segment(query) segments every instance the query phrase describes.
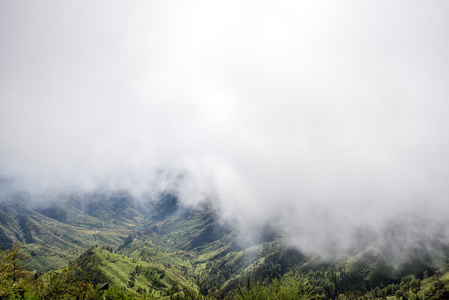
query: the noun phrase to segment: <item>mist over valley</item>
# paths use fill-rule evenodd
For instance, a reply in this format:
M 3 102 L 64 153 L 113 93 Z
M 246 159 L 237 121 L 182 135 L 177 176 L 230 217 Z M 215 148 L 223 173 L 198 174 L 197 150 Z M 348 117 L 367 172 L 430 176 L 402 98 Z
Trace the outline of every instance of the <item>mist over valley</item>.
M 59 298 L 61 292 L 49 282 L 81 287 L 72 296 L 95 299 L 102 294 L 92 287 L 108 282 L 111 287 L 108 296 L 195 299 L 311 298 L 338 299 L 449 299 L 448 247 L 449 243 L 449 159 L 449 101 L 449 66 L 448 3 L 441 1 L 422 3 L 416 1 L 370 2 L 283 1 L 275 4 L 266 1 L 188 2 L 137 2 L 129 5 L 118 1 L 89 3 L 20 1 L 0 3 L 0 242 L 2 251 L 0 298 L 27 298 L 25 291 L 37 299 Z M 19 252 L 30 256 L 25 273 L 9 273 Z M 26 279 L 26 273 L 35 279 L 14 290 L 18 277 Z

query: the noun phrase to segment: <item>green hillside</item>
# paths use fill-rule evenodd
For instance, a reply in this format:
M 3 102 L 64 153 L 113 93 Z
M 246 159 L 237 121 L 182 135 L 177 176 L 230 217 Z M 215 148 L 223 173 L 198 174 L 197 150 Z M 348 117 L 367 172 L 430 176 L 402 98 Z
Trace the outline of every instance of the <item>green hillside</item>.
M 15 244 L 24 244 L 24 248 L 32 258 L 29 265 L 33 270 L 44 272 L 64 267 L 70 260 L 74 260 L 87 248 L 98 244 L 118 247 L 123 241 L 140 223 L 145 215 L 134 208 L 132 202 L 123 195 L 110 195 L 102 193 L 97 193 L 90 195 L 61 194 L 51 202 L 44 205 L 32 203 L 28 194 L 11 195 L 0 201 L 0 243 L 5 248 L 9 248 Z
M 104 248 L 90 248 L 69 266 L 89 274 L 94 285 L 105 282 L 107 282 L 112 286 L 124 290 L 134 291 L 141 294 L 149 293 L 157 297 L 171 294 L 186 290 L 196 293 L 196 287 L 194 281 L 193 273 L 189 272 L 191 265 L 186 257 L 176 252 L 171 252 L 160 248 L 154 251 L 155 256 L 147 258 L 135 258 L 115 253 L 111 248 L 106 247 Z
M 66 285 L 76 286 L 71 295 L 82 293 L 95 300 L 102 293 L 94 288 L 99 284 L 109 283 L 110 289 L 105 295 L 111 299 L 143 298 L 206 299 L 270 299 L 274 298 L 293 299 L 435 299 L 446 299 L 449 276 L 444 261 L 449 253 L 443 244 L 432 244 L 440 247 L 441 258 L 426 250 L 426 243 L 419 244 L 399 263 L 392 265 L 395 256 L 388 250 L 394 246 L 397 235 L 401 231 L 399 227 L 357 251 L 353 251 L 325 260 L 318 256 L 309 256 L 287 246 L 286 241 L 267 225 L 261 227 L 259 238 L 250 237 L 234 228 L 223 226 L 211 205 L 194 208 L 182 206 L 174 195 L 164 194 L 155 200 L 146 202 L 137 201 L 125 192 L 108 193 L 97 192 L 85 195 L 59 194 L 58 201 L 48 202 L 45 206 L 33 204 L 29 197 L 23 194 L 6 197 L 0 203 L 0 238 L 5 250 L 23 242 L 21 251 L 31 257 L 27 262 L 31 277 L 23 284 L 30 295 L 45 299 L 51 296 L 56 299 L 67 289 Z M 11 279 L 11 261 L 5 260 L 0 270 L 5 277 L 6 282 Z M 13 286 L 3 285 L 4 291 L 10 291 Z

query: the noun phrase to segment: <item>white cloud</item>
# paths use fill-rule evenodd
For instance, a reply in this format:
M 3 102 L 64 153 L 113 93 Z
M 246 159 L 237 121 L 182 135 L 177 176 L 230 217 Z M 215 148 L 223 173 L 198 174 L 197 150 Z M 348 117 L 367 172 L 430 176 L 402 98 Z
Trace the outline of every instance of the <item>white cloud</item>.
M 325 220 L 342 227 L 379 223 L 383 218 L 426 200 L 428 208 L 447 212 L 448 141 L 447 100 L 449 71 L 447 54 L 449 50 L 447 3 L 440 1 L 429 3 L 399 1 L 393 4 L 380 1 L 310 2 L 228 2 L 221 4 L 200 1 L 151 3 L 97 2 L 48 2 L 36 4 L 31 2 L 2 2 L 0 12 L 0 66 L 0 170 L 3 175 L 22 177 L 39 184 L 92 186 L 108 178 L 114 178 L 116 185 L 128 186 L 145 184 L 147 175 L 160 168 L 187 169 L 192 175 L 181 194 L 187 204 L 197 203 L 201 197 L 217 196 L 222 214 L 247 221 L 279 215 L 283 218 L 324 221 L 321 231 L 328 225 L 319 213 L 327 208 L 334 213 Z

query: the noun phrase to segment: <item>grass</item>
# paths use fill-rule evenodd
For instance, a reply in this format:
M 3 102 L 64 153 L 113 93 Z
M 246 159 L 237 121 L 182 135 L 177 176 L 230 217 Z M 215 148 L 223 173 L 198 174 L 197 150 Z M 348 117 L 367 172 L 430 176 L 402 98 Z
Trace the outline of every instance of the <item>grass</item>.
M 152 291 L 160 296 L 166 295 L 169 291 L 177 286 L 187 289 L 198 291 L 201 285 L 200 280 L 205 280 L 206 290 L 216 291 L 217 284 L 227 291 L 240 284 L 246 277 L 260 273 L 266 265 L 279 263 L 273 259 L 285 248 L 279 240 L 263 243 L 245 243 L 245 237 L 233 232 L 221 229 L 213 211 L 208 209 L 197 211 L 179 207 L 173 199 L 155 208 L 152 215 L 146 218 L 143 213 L 127 206 L 126 199 L 118 199 L 113 203 L 107 203 L 107 197 L 99 196 L 91 207 L 90 215 L 85 214 L 69 205 L 45 212 L 49 215 L 53 214 L 66 221 L 61 221 L 31 210 L 25 214 L 7 215 L 0 211 L 0 230 L 17 242 L 28 241 L 24 248 L 32 258 L 30 265 L 33 270 L 44 271 L 64 268 L 71 260 L 73 265 L 87 271 L 96 270 L 107 276 L 110 284 L 118 288 L 136 291 L 143 289 Z M 374 250 L 387 244 L 388 240 L 384 239 L 360 252 L 337 259 L 333 262 L 348 273 L 366 269 L 365 275 L 371 275 L 380 265 Z M 309 269 L 320 263 L 310 259 L 303 262 L 297 262 L 297 267 L 303 267 L 309 264 Z M 422 286 L 423 291 L 430 288 L 437 279 L 432 277 L 423 281 Z M 106 246 L 118 249 L 114 253 L 100 248 Z M 449 281 L 449 273 L 445 273 L 440 276 L 443 281 Z M 85 252 L 86 249 L 96 245 L 101 246 Z M 281 275 L 288 274 L 285 267 Z
M 168 290 L 175 285 L 179 285 L 186 289 L 197 290 L 192 278 L 187 275 L 185 271 L 190 264 L 179 257 L 175 256 L 170 253 L 159 252 L 158 257 L 155 261 L 149 262 L 138 258 L 110 252 L 99 248 L 95 248 L 86 255 L 84 255 L 74 262 L 72 266 L 77 267 L 87 272 L 91 268 L 95 268 L 106 274 L 111 285 L 121 289 L 126 289 L 136 291 L 142 289 L 155 292 L 160 295 L 166 294 Z M 128 283 L 133 280 L 132 286 Z M 134 280 L 130 279 L 134 276 Z

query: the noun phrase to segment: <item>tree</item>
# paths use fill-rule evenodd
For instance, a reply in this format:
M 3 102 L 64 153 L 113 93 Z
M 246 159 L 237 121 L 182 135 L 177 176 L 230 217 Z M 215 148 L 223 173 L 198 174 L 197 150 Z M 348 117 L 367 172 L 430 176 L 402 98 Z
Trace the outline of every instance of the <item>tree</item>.
M 250 280 L 248 282 L 248 286 L 243 288 L 239 287 L 234 292 L 233 298 L 237 300 L 249 300 L 253 299 L 264 300 L 276 299 L 295 300 L 295 299 L 304 300 L 315 299 L 316 297 L 312 292 L 309 286 L 303 278 L 288 278 L 281 280 L 275 279 L 268 283 L 260 281 L 254 282 Z
M 22 245 L 17 244 L 11 249 L 7 251 L 2 251 L 1 255 L 0 270 L 0 299 L 23 298 L 25 293 L 30 289 L 29 272 L 25 264 L 29 259 L 29 257 L 21 251 Z
M 93 286 L 90 279 L 86 273 L 77 272 L 70 267 L 67 268 L 59 272 L 52 272 L 46 280 L 40 278 L 37 290 L 37 295 L 38 299 L 100 299 L 100 292 L 94 290 Z
M 446 285 L 446 283 L 442 281 L 438 278 L 429 289 L 424 292 L 425 299 L 433 299 L 438 300 L 449 299 L 449 289 Z

